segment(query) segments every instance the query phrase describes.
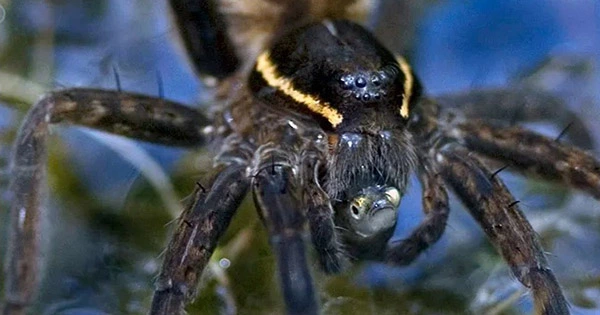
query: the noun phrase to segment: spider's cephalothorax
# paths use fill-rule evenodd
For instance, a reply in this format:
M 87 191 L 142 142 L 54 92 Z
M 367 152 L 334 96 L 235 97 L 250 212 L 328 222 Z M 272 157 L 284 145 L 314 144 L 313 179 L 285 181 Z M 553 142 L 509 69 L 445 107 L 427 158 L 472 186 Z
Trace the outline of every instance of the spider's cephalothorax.
M 513 125 L 518 122 L 544 120 L 582 123 L 575 114 L 549 96 L 528 91 L 481 91 L 473 99 L 462 96 L 437 101 L 424 95 L 407 61 L 390 53 L 363 26 L 343 19 L 364 18 L 365 1 L 348 0 L 328 1 L 311 0 L 271 1 L 169 0 L 184 44 L 200 77 L 214 77 L 219 85 L 218 99 L 224 102 L 213 121 L 197 110 L 167 100 L 119 91 L 76 88 L 49 93 L 31 108 L 19 132 L 10 165 L 11 224 L 6 269 L 4 314 L 23 314 L 34 299 L 38 283 L 40 224 L 49 124 L 64 123 L 77 124 L 163 145 L 199 146 L 215 138 L 214 176 L 195 190 L 185 207 L 167 249 L 150 309 L 150 314 L 183 314 L 186 304 L 193 300 L 202 273 L 241 201 L 251 191 L 275 253 L 287 312 L 291 314 L 318 314 L 319 308 L 304 250 L 307 228 L 321 268 L 329 274 L 343 270 L 348 253 L 355 259 L 374 259 L 401 266 L 412 262 L 444 233 L 449 211 L 447 189 L 454 191 L 521 282 L 530 288 L 538 314 L 560 315 L 569 313 L 568 305 L 537 238 L 513 196 L 486 163 L 509 166 L 512 170 L 568 185 L 600 198 L 600 162 L 587 152 Z M 411 172 L 418 176 L 422 189 L 423 221 L 402 241 L 386 244 L 397 219 L 394 209 L 399 204 Z M 526 109 L 513 101 L 527 98 Z
M 249 85 L 255 96 L 271 106 L 283 108 L 311 116 L 327 134 L 329 140 L 327 182 L 326 186 L 330 197 L 336 199 L 349 199 L 366 186 L 387 185 L 396 187 L 403 191 L 408 177 L 416 160 L 415 153 L 406 128 L 411 108 L 420 95 L 420 87 L 410 67 L 402 57 L 396 57 L 383 47 L 372 35 L 359 25 L 346 21 L 325 21 L 298 28 L 276 39 L 271 48 L 260 54 L 250 77 Z

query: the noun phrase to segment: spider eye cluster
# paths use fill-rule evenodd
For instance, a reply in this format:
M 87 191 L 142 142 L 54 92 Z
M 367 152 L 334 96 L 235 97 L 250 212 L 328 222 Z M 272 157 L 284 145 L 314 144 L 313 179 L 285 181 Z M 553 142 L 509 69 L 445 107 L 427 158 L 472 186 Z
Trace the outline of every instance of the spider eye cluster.
M 342 90 L 348 91 L 343 95 L 353 97 L 357 100 L 365 102 L 382 100 L 380 99 L 387 94 L 385 87 L 387 87 L 391 81 L 389 76 L 383 71 L 378 71 L 370 73 L 366 72 L 348 73 L 342 75 L 339 80 Z

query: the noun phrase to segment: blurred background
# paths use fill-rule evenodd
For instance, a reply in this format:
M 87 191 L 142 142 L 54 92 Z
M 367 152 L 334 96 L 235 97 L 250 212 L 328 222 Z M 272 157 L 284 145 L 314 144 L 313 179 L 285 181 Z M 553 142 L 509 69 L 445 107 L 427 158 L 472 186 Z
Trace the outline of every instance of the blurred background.
M 210 164 L 210 155 L 202 150 L 187 151 L 136 142 L 85 129 L 54 126 L 49 148 L 49 193 L 44 224 L 44 282 L 34 309 L 36 314 L 143 314 L 148 307 L 161 257 L 180 199 L 189 194 Z M 368 24 L 394 50 L 407 54 L 429 95 L 463 92 L 473 89 L 526 86 L 553 92 L 581 115 L 596 143 L 600 136 L 600 58 L 600 3 L 595 0 L 548 0 L 412 1 L 386 0 L 379 3 Z M 172 41 L 175 31 L 169 21 L 165 1 L 120 0 L 0 0 L 0 257 L 5 257 L 8 202 L 5 190 L 8 179 L 7 161 L 11 144 L 26 110 L 47 91 L 68 87 L 98 87 L 116 90 L 115 71 L 123 89 L 158 96 L 161 83 L 165 97 L 196 107 L 206 107 L 209 93 L 203 90 L 179 48 Z M 533 307 L 527 292 L 514 278 L 468 214 L 454 200 L 450 222 L 443 239 L 408 268 L 392 268 L 376 264 L 363 264 L 338 277 L 325 277 L 317 271 L 316 261 L 311 261 L 326 314 L 529 314 Z M 573 314 L 600 314 L 600 204 L 587 196 L 501 172 L 544 244 L 550 263 L 572 304 Z M 191 313 L 281 314 L 282 306 L 272 258 L 262 226 L 248 202 L 239 212 L 212 260 Z M 412 187 L 402 202 L 396 239 L 401 239 L 421 220 L 419 184 L 413 180 Z M 555 138 L 565 126 L 531 125 L 537 130 Z

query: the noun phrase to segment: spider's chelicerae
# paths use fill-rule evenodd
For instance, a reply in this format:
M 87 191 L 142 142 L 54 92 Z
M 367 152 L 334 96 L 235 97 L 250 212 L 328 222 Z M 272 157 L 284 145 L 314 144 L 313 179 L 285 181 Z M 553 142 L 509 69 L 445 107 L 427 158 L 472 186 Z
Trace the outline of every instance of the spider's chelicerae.
M 489 100 L 519 96 L 519 92 L 509 95 L 485 95 L 482 102 L 450 107 L 423 94 L 418 80 L 405 59 L 388 51 L 366 29 L 350 20 L 360 20 L 365 13 L 361 1 L 204 1 L 170 0 L 183 43 L 200 75 L 216 79 L 218 108 L 213 118 L 171 101 L 124 92 L 76 88 L 52 92 L 32 107 L 16 140 L 11 167 L 11 225 L 4 314 L 20 314 L 32 303 L 38 282 L 39 240 L 39 211 L 44 182 L 47 137 L 49 124 L 68 123 L 90 127 L 137 139 L 173 146 L 194 146 L 207 143 L 216 144 L 215 169 L 209 185 L 196 189 L 186 206 L 167 248 L 150 310 L 151 314 L 180 314 L 193 298 L 199 277 L 244 196 L 251 191 L 275 252 L 286 310 L 291 314 L 318 314 L 319 305 L 305 255 L 305 234 L 308 230 L 320 265 L 327 274 L 341 272 L 349 261 L 369 259 L 406 266 L 442 236 L 448 217 L 448 189 L 456 194 L 509 265 L 517 279 L 531 290 L 538 314 L 569 314 L 568 304 L 540 246 L 537 236 L 495 171 L 504 164 L 521 173 L 563 183 L 600 198 L 600 162 L 585 152 L 513 125 L 515 120 L 537 120 L 551 107 L 552 115 L 572 116 L 567 110 L 541 96 L 517 116 L 513 111 L 493 108 Z M 388 245 L 397 217 L 396 212 L 411 173 L 417 173 L 422 187 L 424 220 L 405 240 Z

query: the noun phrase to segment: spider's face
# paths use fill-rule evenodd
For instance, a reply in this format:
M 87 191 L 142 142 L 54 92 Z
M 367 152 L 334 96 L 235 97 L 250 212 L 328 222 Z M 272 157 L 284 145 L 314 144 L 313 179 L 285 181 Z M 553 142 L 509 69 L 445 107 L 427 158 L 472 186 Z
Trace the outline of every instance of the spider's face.
M 408 64 L 401 58 L 396 58 L 377 41 L 373 36 L 358 25 L 347 21 L 326 21 L 299 28 L 278 38 L 268 50 L 259 55 L 253 72 L 250 79 L 250 86 L 257 97 L 310 115 L 327 131 L 333 131 L 339 134 L 349 132 L 370 133 L 403 127 L 409 115 L 411 99 L 415 97 L 416 81 Z

